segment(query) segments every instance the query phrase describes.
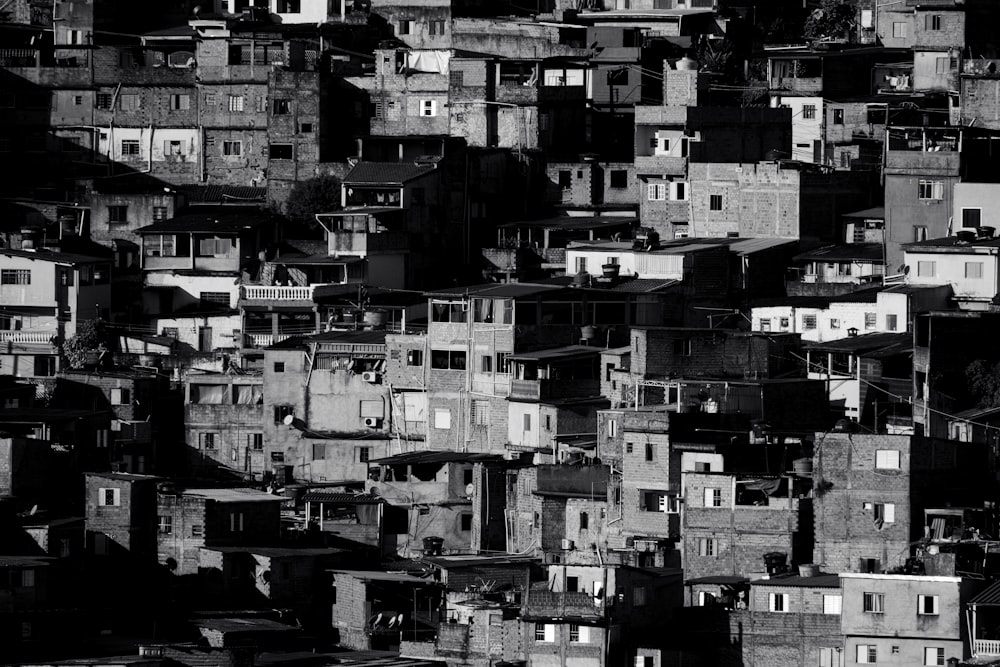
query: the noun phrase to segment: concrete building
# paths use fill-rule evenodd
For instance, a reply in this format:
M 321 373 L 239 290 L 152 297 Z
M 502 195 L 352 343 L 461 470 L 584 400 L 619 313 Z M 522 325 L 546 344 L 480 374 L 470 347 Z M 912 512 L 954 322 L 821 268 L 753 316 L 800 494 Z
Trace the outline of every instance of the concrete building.
M 912 285 L 948 285 L 952 290 L 955 303 L 963 310 L 991 310 L 1000 289 L 997 257 L 1000 252 L 1000 240 L 993 237 L 989 228 L 979 227 L 976 231 L 962 230 L 955 236 L 933 239 L 904 245 L 904 264 L 910 268 L 906 275 L 907 282 Z
M 156 495 L 159 478 L 142 475 L 119 473 L 87 473 L 86 478 L 86 525 L 88 553 L 95 557 L 107 557 L 116 563 L 124 563 L 131 560 L 149 565 L 155 562 L 156 544 Z
M 230 374 L 190 373 L 185 388 L 184 415 L 185 441 L 187 448 L 184 458 L 185 468 L 203 474 L 219 473 L 249 480 L 263 480 L 264 473 L 270 470 L 264 446 L 264 387 L 262 374 Z

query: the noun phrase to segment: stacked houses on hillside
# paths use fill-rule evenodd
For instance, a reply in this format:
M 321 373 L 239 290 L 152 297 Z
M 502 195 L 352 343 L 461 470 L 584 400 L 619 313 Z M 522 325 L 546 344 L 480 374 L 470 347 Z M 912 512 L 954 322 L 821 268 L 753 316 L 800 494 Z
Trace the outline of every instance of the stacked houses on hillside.
M 0 660 L 20 665 L 422 665 L 582 667 L 704 665 L 1000 664 L 997 463 L 1000 412 L 998 180 L 991 166 L 1000 141 L 996 4 L 988 0 L 844 0 L 756 3 L 727 0 L 364 1 L 278 0 L 149 1 L 141 10 L 114 0 L 15 0 L 0 8 L 0 516 Z

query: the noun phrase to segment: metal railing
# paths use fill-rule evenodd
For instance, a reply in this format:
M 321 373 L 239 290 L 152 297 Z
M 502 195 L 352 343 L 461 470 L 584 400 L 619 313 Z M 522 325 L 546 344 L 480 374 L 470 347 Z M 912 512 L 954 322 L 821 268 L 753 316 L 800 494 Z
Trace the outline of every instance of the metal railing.
M 241 285 L 242 298 L 249 300 L 295 300 L 312 301 L 314 286 L 274 286 L 252 285 Z

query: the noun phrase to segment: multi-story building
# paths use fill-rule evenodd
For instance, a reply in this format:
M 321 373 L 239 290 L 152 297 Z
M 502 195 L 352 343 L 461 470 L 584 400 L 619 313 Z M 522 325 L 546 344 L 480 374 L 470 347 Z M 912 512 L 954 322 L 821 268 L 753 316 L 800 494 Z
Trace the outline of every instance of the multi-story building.
M 962 230 L 954 236 L 928 240 L 904 245 L 904 265 L 910 268 L 906 273 L 906 281 L 912 285 L 944 285 L 952 288 L 954 301 L 962 310 L 983 310 L 992 309 L 1000 289 L 998 281 L 998 255 L 1000 251 L 1000 240 L 992 236 L 992 228 L 978 227 L 976 231 Z
M 187 445 L 184 459 L 185 467 L 201 474 L 210 473 L 214 470 L 244 479 L 262 480 L 265 473 L 270 471 L 269 462 L 265 460 L 264 434 L 264 387 L 262 373 L 229 374 L 199 373 L 192 372 L 188 375 L 185 389 L 184 414 L 185 441 Z

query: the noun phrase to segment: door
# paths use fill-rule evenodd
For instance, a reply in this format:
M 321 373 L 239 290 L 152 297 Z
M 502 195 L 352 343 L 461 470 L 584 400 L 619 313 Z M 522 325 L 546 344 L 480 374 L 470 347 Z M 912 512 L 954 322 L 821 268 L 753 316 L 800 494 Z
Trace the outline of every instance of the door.
M 212 341 L 213 335 L 213 329 L 210 327 L 199 327 L 199 351 L 204 352 L 211 352 L 213 349 Z

